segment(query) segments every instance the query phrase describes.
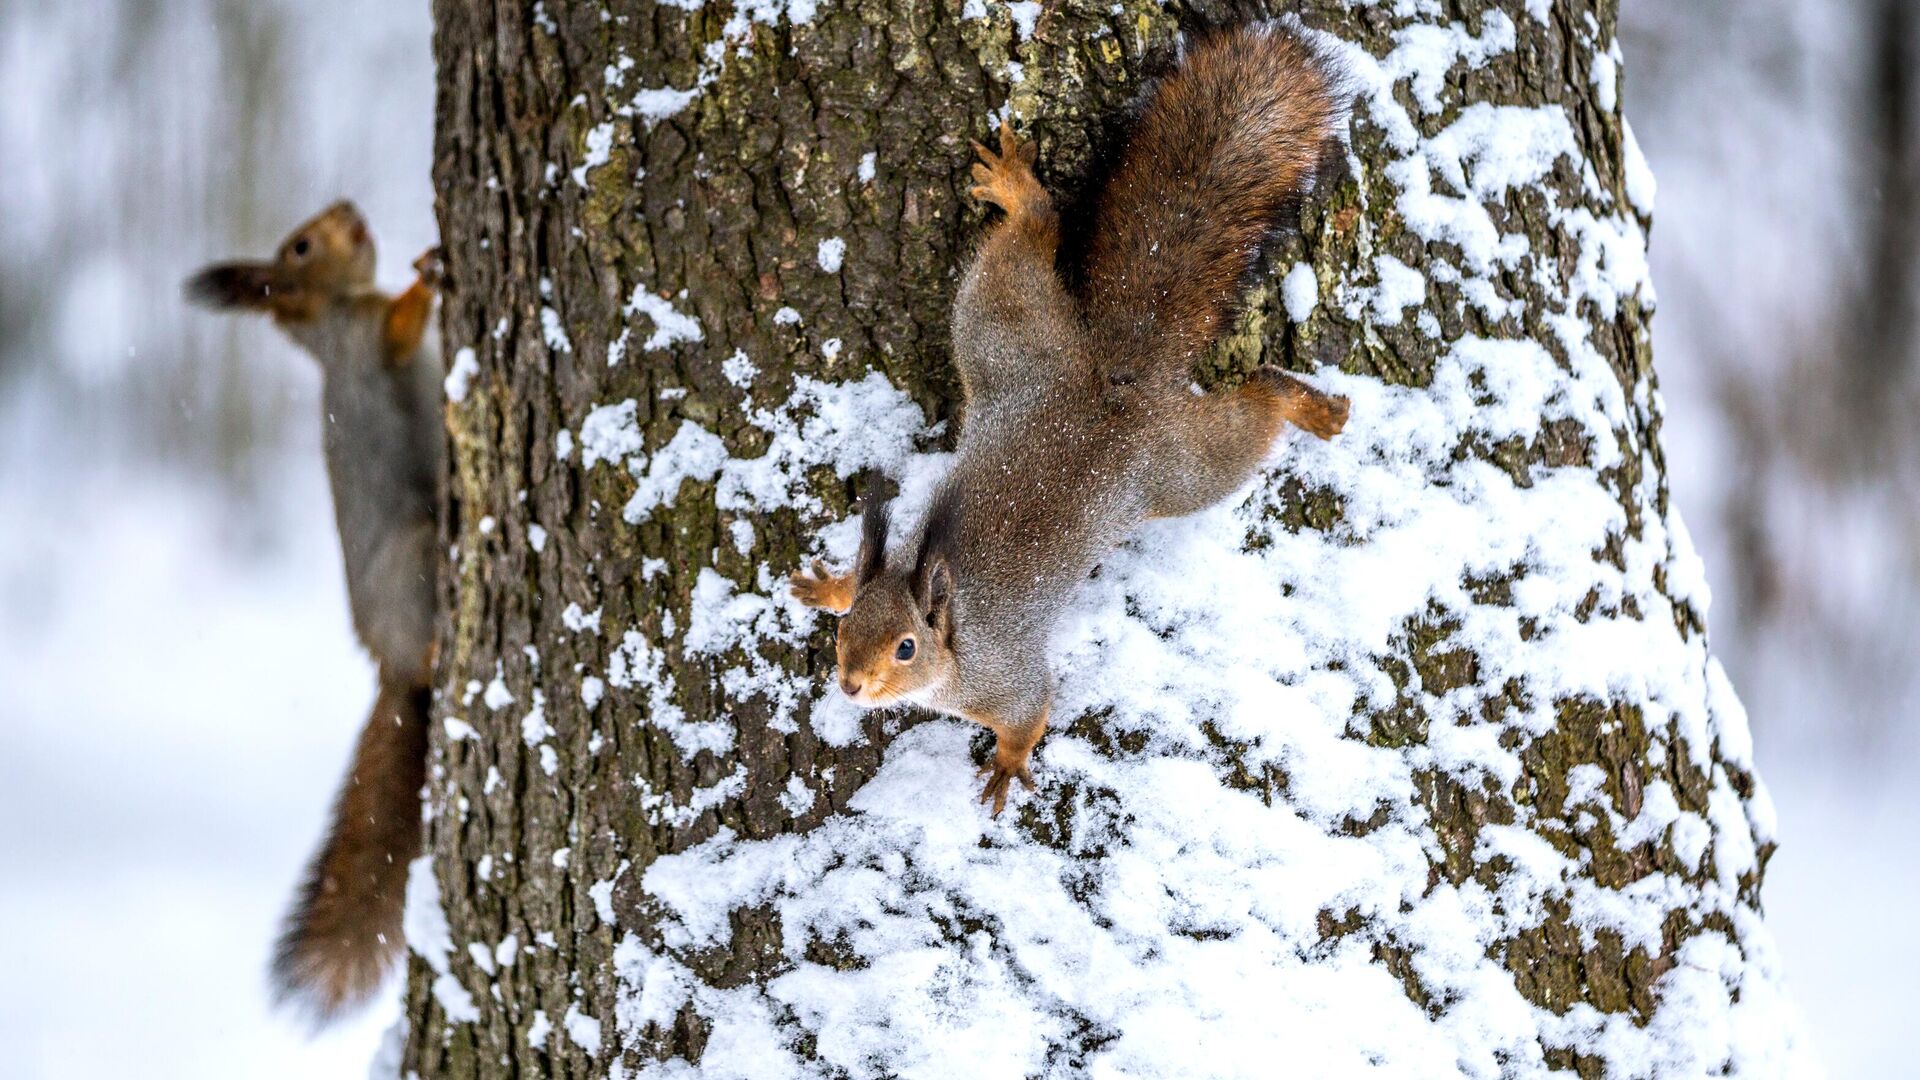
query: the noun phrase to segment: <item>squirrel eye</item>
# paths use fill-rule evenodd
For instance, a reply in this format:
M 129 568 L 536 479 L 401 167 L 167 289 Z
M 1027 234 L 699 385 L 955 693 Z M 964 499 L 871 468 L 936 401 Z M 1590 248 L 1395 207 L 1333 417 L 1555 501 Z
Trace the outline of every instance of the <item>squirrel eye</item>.
M 310 249 L 310 242 L 307 238 L 303 237 L 295 242 L 292 248 L 293 254 L 297 257 L 303 257 L 307 255 Z
M 916 644 L 914 638 L 910 636 L 902 639 L 896 649 L 896 659 L 902 662 L 910 661 L 914 657 L 916 650 Z

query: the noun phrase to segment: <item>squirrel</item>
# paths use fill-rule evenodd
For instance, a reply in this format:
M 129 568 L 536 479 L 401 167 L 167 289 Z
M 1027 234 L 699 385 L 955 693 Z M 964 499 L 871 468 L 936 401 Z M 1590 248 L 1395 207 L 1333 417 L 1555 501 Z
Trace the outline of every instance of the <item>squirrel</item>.
M 324 449 L 344 561 L 350 606 L 357 635 L 380 666 L 377 696 L 335 803 L 331 829 L 314 857 L 284 924 L 271 967 L 278 999 L 303 1003 L 322 1023 L 373 994 L 399 952 L 407 866 L 419 851 L 435 626 L 438 546 L 438 481 L 443 470 L 442 373 L 437 347 L 423 343 L 440 277 L 436 252 L 417 260 L 418 279 L 395 297 L 374 286 L 375 248 L 365 220 L 351 203 L 341 200 L 298 227 L 269 261 L 218 263 L 187 280 L 184 293 L 194 303 L 217 309 L 263 312 L 321 365 Z
M 1188 515 L 1217 503 L 1248 481 L 1287 422 L 1325 440 L 1342 431 L 1349 403 L 1274 367 L 1261 367 L 1236 388 L 1201 394 L 1192 387 L 1191 367 L 1233 317 L 1268 236 L 1307 190 L 1336 140 L 1336 79 L 1306 43 L 1274 28 L 1241 27 L 1193 42 L 1175 70 L 1150 90 L 1113 174 L 1095 196 L 1083 289 L 1071 294 L 1055 271 L 1061 230 L 1053 202 L 1032 171 L 1037 149 L 1002 122 L 997 153 L 977 142 L 971 195 L 1004 211 L 961 280 L 952 312 L 953 352 L 964 397 L 956 461 L 934 494 L 917 537 L 888 553 L 889 512 L 884 499 L 866 500 L 859 553 L 851 573 L 835 574 L 820 560 L 789 578 L 798 601 L 839 615 L 836 648 L 841 690 L 863 708 L 912 703 L 980 723 L 997 737 L 980 798 L 998 816 L 1015 778 L 1031 791 L 1030 754 L 1046 729 L 1053 695 L 1046 643 L 1062 604 L 1106 552 L 1147 519 Z

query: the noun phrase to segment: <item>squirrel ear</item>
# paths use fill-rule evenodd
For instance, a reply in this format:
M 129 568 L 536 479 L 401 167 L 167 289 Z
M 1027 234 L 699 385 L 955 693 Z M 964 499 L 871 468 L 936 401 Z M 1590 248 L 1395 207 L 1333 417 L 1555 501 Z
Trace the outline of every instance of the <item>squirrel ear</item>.
M 949 491 L 936 494 L 923 527 L 913 577 L 914 595 L 930 624 L 941 626 L 954 588 L 949 556 L 955 551 L 958 504 Z
M 855 567 L 855 581 L 862 586 L 881 573 L 885 566 L 885 546 L 889 530 L 890 512 L 888 500 L 870 492 L 863 501 L 862 528 L 862 541 Z
M 939 626 L 945 618 L 953 590 L 951 570 L 944 554 L 934 554 L 923 570 L 920 600 L 929 625 Z

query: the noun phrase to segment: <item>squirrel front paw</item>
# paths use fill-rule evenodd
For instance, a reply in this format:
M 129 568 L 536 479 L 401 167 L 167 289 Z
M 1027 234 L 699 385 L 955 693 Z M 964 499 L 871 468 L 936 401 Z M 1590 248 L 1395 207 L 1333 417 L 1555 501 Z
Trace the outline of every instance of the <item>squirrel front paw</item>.
M 822 560 L 814 559 L 810 571 L 796 571 L 789 576 L 789 585 L 792 596 L 805 606 L 827 610 L 835 614 L 845 614 L 852 606 L 854 589 L 852 575 L 833 575 Z
M 425 250 L 412 264 L 420 281 L 431 288 L 439 288 L 445 281 L 445 268 L 441 248 L 437 246 Z
M 1035 144 L 1021 139 L 1014 133 L 1010 120 L 1003 120 L 999 134 L 1000 151 L 995 153 L 976 140 L 971 144 L 982 161 L 972 166 L 972 175 L 976 183 L 969 191 L 973 197 L 995 204 L 1011 216 L 1042 212 L 1049 207 L 1049 197 L 1031 170 L 1038 154 Z

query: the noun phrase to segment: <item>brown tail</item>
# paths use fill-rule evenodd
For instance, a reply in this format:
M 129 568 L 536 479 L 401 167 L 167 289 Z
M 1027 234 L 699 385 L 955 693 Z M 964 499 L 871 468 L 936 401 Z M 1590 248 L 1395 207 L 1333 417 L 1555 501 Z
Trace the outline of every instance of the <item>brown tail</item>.
M 216 309 L 265 309 L 281 284 L 276 269 L 272 264 L 256 262 L 233 262 L 209 265 L 187 280 L 183 289 L 186 298 L 195 304 Z
M 331 830 L 311 863 L 285 924 L 271 969 L 279 1001 L 296 1001 L 324 1022 L 375 992 L 402 947 L 402 912 L 408 865 L 419 850 L 421 831 L 419 792 L 424 782 L 429 690 L 395 683 L 383 674 L 380 690 L 335 803 Z
M 1177 70 L 1152 90 L 1115 172 L 1098 198 L 1087 258 L 1087 301 L 1090 329 L 1101 341 L 1097 354 L 1150 365 L 1155 372 L 1184 381 L 1196 356 L 1211 345 L 1241 300 L 1247 275 L 1286 209 L 1303 195 L 1327 149 L 1338 112 L 1333 81 L 1323 61 L 1300 40 L 1279 30 L 1241 27 L 1194 42 Z

